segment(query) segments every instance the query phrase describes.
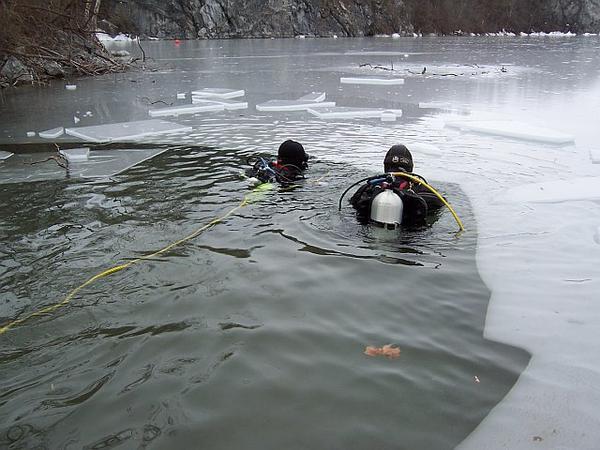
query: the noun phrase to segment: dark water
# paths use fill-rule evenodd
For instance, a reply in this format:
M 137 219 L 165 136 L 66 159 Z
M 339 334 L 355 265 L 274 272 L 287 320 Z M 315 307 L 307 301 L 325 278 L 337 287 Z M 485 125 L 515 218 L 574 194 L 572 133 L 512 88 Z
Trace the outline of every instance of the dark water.
M 483 339 L 483 325 L 490 294 L 477 273 L 475 258 L 477 231 L 468 200 L 454 184 L 440 185 L 469 228 L 459 236 L 451 214 L 443 212 L 432 227 L 408 233 L 368 229 L 357 224 L 350 209 L 337 210 L 338 196 L 352 182 L 367 175 L 346 165 L 315 160 L 307 180 L 294 190 L 274 189 L 204 233 L 158 257 L 102 279 L 83 289 L 68 305 L 44 317 L 33 319 L 0 335 L 0 448 L 29 448 L 394 449 L 441 449 L 454 447 L 470 433 L 511 388 L 530 358 L 526 352 Z M 0 278 L 2 323 L 62 300 L 69 291 L 105 269 L 162 248 L 236 207 L 249 190 L 238 176 L 247 154 L 237 150 L 193 147 L 173 149 L 107 181 L 72 180 L 0 185 Z M 399 359 L 372 358 L 363 354 L 365 346 L 390 344 L 401 347 Z

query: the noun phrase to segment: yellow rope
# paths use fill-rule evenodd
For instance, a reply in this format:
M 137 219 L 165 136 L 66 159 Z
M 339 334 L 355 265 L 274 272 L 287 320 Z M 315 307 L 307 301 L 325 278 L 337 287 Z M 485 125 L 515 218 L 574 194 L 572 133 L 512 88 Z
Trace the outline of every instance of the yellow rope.
M 13 320 L 0 328 L 0 336 L 10 329 L 33 318 L 48 314 L 70 303 L 74 296 L 81 290 L 87 286 L 100 279 L 121 271 L 139 262 L 150 259 L 164 253 L 177 246 L 192 239 L 200 234 L 207 229 L 221 222 L 239 209 L 245 206 L 249 203 L 257 200 L 256 193 L 264 191 L 272 187 L 261 185 L 252 192 L 246 195 L 240 204 L 230 210 L 225 214 L 217 218 L 206 224 L 189 235 L 153 253 L 132 260 L 124 264 L 115 266 L 93 276 L 83 283 L 69 292 L 67 296 L 61 301 L 33 312 L 21 318 Z M 250 196 L 254 193 L 254 197 Z
M 465 229 L 462 222 L 450 204 L 446 201 L 444 197 L 431 186 L 423 180 L 413 175 L 411 175 L 405 172 L 393 172 L 392 175 L 396 176 L 400 176 L 409 179 L 418 183 L 424 186 L 440 199 L 445 206 L 449 209 L 456 221 L 459 227 L 459 231 L 464 231 Z

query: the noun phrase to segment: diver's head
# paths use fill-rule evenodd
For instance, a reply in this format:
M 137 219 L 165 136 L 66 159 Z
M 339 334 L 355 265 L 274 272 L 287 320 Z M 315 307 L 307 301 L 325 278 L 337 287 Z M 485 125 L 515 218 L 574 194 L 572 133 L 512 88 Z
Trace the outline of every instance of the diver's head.
M 308 155 L 301 144 L 292 140 L 287 140 L 281 144 L 278 150 L 278 160 L 280 164 L 287 165 L 293 165 L 300 169 L 306 169 L 309 155 Z
M 411 153 L 406 146 L 399 144 L 391 147 L 386 154 L 384 161 L 384 170 L 386 173 L 391 172 L 397 172 L 401 171 L 412 172 L 413 168 L 413 162 Z

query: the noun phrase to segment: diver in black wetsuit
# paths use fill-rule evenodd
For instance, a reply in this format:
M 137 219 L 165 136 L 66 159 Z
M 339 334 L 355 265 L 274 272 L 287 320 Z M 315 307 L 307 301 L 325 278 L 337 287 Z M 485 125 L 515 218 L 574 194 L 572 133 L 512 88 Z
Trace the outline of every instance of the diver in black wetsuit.
M 356 210 L 359 222 L 365 224 L 372 222 L 379 223 L 376 217 L 378 213 L 373 211 L 375 198 L 385 191 L 390 191 L 400 198 L 399 206 L 390 206 L 391 203 L 397 202 L 396 198 L 392 196 L 384 207 L 377 206 L 380 212 L 383 207 L 389 210 L 396 208 L 400 216 L 393 222 L 408 226 L 415 226 L 424 225 L 427 214 L 443 206 L 442 201 L 422 185 L 401 176 L 394 176 L 393 173 L 402 172 L 420 179 L 423 178 L 413 173 L 413 160 L 410 152 L 405 145 L 394 145 L 388 151 L 384 159 L 384 170 L 386 174 L 369 180 L 357 190 L 350 199 L 350 203 Z M 392 225 L 386 220 L 380 223 L 385 226 Z
M 272 182 L 276 181 L 283 184 L 291 183 L 299 179 L 304 178 L 303 172 L 308 168 L 308 163 L 309 155 L 306 153 L 302 144 L 292 140 L 287 140 L 279 146 L 277 160 L 268 160 L 259 156 L 257 161 L 253 163 L 251 168 L 246 171 L 246 175 L 251 178 L 254 178 L 263 183 Z

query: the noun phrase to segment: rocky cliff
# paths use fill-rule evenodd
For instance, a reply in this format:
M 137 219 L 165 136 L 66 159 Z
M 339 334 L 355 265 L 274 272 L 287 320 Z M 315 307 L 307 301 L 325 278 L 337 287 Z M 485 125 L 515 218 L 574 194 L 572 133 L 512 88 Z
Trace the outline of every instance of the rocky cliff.
M 503 29 L 514 31 L 553 31 L 600 32 L 600 0 L 130 0 L 126 2 L 115 0 L 104 0 L 101 14 L 106 28 L 113 24 L 112 31 L 121 31 L 150 36 L 181 38 L 234 38 L 312 36 L 357 36 L 398 33 L 409 34 L 415 31 L 426 33 L 450 33 L 459 29 L 465 32 L 491 32 Z

